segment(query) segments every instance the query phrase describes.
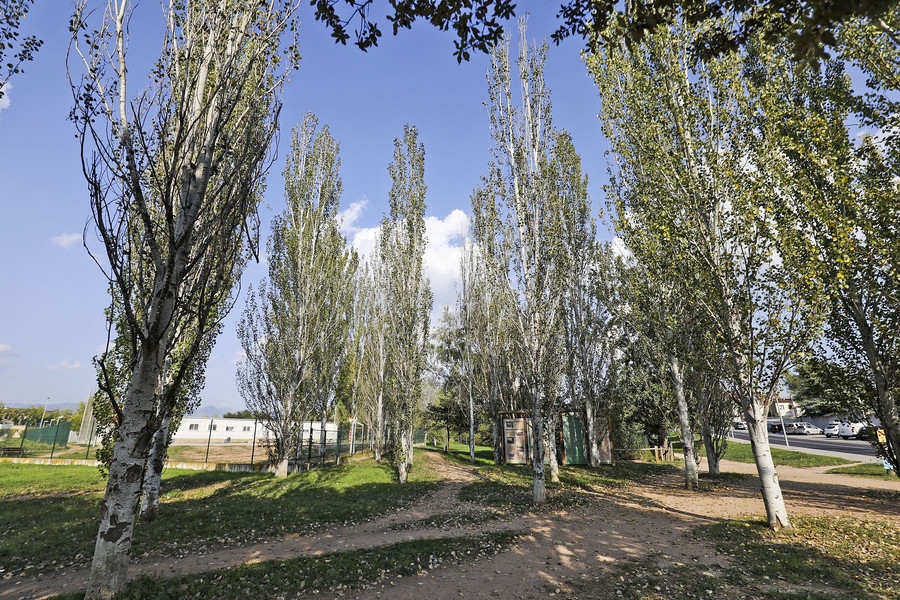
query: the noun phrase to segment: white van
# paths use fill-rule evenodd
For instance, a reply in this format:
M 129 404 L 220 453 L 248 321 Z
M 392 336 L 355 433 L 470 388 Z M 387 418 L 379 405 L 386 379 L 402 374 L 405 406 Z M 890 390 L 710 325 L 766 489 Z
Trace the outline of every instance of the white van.
M 863 427 L 865 427 L 865 424 L 857 422 L 858 423 L 841 423 L 840 427 L 839 432 L 840 437 L 846 440 L 852 437 L 856 437 L 859 430 Z

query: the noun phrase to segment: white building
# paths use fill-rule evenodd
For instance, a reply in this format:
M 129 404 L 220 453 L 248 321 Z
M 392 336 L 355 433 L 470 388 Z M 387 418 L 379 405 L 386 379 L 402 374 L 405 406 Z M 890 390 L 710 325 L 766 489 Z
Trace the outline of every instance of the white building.
M 272 434 L 266 426 L 266 422 L 261 420 L 208 417 L 185 417 L 180 426 L 173 436 L 172 443 L 184 444 L 201 443 L 250 443 L 255 439 L 259 440 L 271 438 Z M 303 440 L 308 440 L 312 430 L 313 443 L 318 443 L 321 435 L 321 421 L 307 421 L 302 424 Z M 333 422 L 325 422 L 326 443 L 332 443 L 337 439 L 338 425 Z M 341 434 L 345 440 L 348 436 L 348 431 Z

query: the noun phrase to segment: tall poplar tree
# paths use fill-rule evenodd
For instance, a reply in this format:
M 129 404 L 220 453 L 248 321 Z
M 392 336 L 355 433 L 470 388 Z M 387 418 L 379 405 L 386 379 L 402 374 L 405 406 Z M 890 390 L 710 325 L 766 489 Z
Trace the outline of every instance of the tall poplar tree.
M 429 282 L 424 273 L 426 188 L 425 179 L 424 146 L 419 142 L 416 128 L 406 125 L 403 140 L 395 139 L 394 158 L 388 169 L 393 182 L 389 197 L 390 213 L 383 221 L 379 251 L 384 270 L 386 334 L 391 353 L 389 387 L 393 413 L 395 437 L 393 460 L 397 468 L 400 483 L 406 483 L 413 458 L 413 434 L 417 414 L 421 410 L 422 382 L 426 361 L 430 313 L 433 299 Z
M 317 118 L 307 115 L 302 126 L 293 133 L 291 150 L 284 173 L 286 207 L 284 213 L 274 219 L 268 249 L 269 278 L 248 294 L 247 305 L 238 326 L 238 335 L 245 353 L 238 370 L 238 387 L 250 410 L 262 417 L 274 440 L 270 457 L 277 464 L 276 476 L 287 476 L 289 459 L 301 442 L 302 423 L 313 416 L 321 416 L 333 402 L 339 373 L 349 347 L 357 257 L 340 232 L 336 216 L 341 194 L 339 147 L 326 127 L 317 130 Z
M 772 166 L 782 159 L 774 152 L 752 162 L 744 133 L 752 129 L 758 106 L 747 92 L 742 55 L 731 54 L 710 62 L 697 61 L 689 50 L 695 36 L 688 27 L 661 30 L 630 51 L 610 46 L 588 56 L 588 66 L 600 90 L 604 128 L 614 153 L 612 194 L 618 213 L 617 227 L 635 256 L 684 290 L 677 293 L 707 318 L 724 345 L 723 379 L 732 398 L 739 404 L 747 423 L 769 523 L 773 529 L 790 525 L 768 442 L 767 410 L 779 394 L 782 375 L 793 357 L 807 348 L 819 331 L 823 302 L 821 287 L 799 275 L 780 254 L 780 234 L 774 216 L 788 201 L 772 183 Z
M 511 318 L 515 330 L 513 358 L 530 413 L 532 434 L 533 498 L 535 503 L 546 502 L 544 462 L 544 409 L 548 406 L 545 396 L 551 390 L 555 393 L 560 370 L 558 349 L 562 292 L 559 265 L 564 243 L 560 223 L 565 183 L 558 178 L 564 170 L 557 168 L 562 158 L 558 155 L 557 136 L 551 125 L 551 105 L 543 74 L 547 45 L 530 47 L 525 36 L 525 22 L 520 20 L 519 55 L 516 61 L 522 105 L 518 107 L 514 101 L 508 39 L 493 48 L 488 76 L 490 121 L 493 144 L 488 173 L 472 196 L 479 243 L 493 251 L 483 259 L 494 263 L 489 270 L 506 283 L 511 299 Z

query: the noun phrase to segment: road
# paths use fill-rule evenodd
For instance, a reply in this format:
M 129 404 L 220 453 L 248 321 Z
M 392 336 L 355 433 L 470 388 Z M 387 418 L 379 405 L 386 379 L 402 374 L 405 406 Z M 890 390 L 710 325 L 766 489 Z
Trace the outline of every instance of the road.
M 802 451 L 807 450 L 819 454 L 824 454 L 859 460 L 863 462 L 872 462 L 877 459 L 873 448 L 868 442 L 852 438 L 845 440 L 839 437 L 827 438 L 821 435 L 787 435 L 788 449 Z M 770 446 L 778 448 L 785 448 L 785 436 L 781 434 L 775 434 L 769 433 Z M 738 441 L 749 442 L 749 436 L 747 431 L 739 430 L 733 430 L 733 437 Z

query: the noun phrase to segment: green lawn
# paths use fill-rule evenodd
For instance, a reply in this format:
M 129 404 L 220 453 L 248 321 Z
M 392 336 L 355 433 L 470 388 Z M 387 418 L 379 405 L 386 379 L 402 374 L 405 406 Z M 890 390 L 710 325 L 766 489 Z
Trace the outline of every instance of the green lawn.
M 772 447 L 771 452 L 775 466 L 810 467 L 816 467 L 852 464 L 854 462 L 843 458 L 780 449 Z M 738 462 L 753 464 L 754 460 L 750 443 L 729 442 L 723 459 Z M 683 447 L 681 442 L 673 442 L 673 447 L 680 452 Z M 699 454 L 705 457 L 706 453 L 704 445 L 699 444 Z
M 897 476 L 891 471 L 884 469 L 881 463 L 867 463 L 829 469 L 827 473 L 843 474 L 887 480 L 897 480 Z
M 443 446 L 427 446 L 423 449 L 430 451 L 439 452 L 451 460 L 463 464 L 472 464 L 468 444 L 452 441 L 449 443 L 450 454 L 443 454 Z M 491 447 L 475 445 L 475 466 L 494 465 L 493 450 Z
M 154 522 L 137 524 L 132 554 L 189 550 L 202 546 L 208 548 L 249 542 L 287 533 L 308 533 L 322 524 L 357 522 L 378 515 L 419 498 L 437 485 L 419 460 L 414 464 L 409 483 L 402 486 L 396 483 L 394 469 L 371 460 L 344 466 L 295 474 L 280 480 L 269 474 L 242 474 L 218 472 L 165 470 L 159 516 Z M 38 572 L 52 561 L 78 563 L 91 555 L 95 539 L 99 507 L 105 483 L 93 467 L 49 466 L 0 463 L 0 567 L 9 572 L 31 565 Z

